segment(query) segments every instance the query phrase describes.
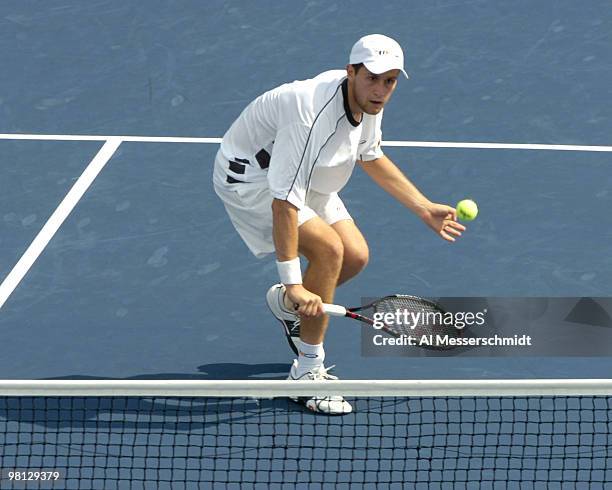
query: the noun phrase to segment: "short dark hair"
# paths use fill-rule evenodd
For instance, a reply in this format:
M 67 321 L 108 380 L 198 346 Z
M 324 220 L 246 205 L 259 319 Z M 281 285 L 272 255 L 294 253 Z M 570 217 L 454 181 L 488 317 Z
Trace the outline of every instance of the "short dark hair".
M 363 63 L 358 63 L 360 64 L 353 64 L 351 65 L 355 71 L 356 75 L 359 71 L 364 65 Z

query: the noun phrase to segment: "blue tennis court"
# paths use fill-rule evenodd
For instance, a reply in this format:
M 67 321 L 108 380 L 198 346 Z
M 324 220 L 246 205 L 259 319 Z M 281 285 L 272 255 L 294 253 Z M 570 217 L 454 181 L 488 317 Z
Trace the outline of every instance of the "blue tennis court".
M 610 159 L 612 56 L 609 46 L 612 18 L 608 2 L 459 1 L 371 2 L 312 1 L 283 4 L 276 2 L 143 2 L 110 0 L 33 2 L 8 0 L 0 5 L 0 45 L 4 54 L 0 93 L 0 334 L 3 379 L 168 379 L 213 380 L 285 379 L 292 357 L 277 323 L 266 308 L 265 291 L 278 280 L 274 259 L 255 260 L 232 226 L 210 182 L 218 140 L 251 99 L 280 84 L 346 66 L 350 47 L 360 36 L 377 31 L 395 37 L 403 46 L 410 80 L 402 80 L 385 111 L 383 130 L 384 150 L 429 198 L 452 205 L 467 196 L 477 201 L 481 212 L 458 243 L 446 244 L 357 169 L 341 196 L 370 244 L 371 262 L 361 275 L 337 291 L 338 304 L 357 305 L 362 298 L 404 293 L 430 297 L 608 297 L 612 295 Z M 361 330 L 348 320 L 333 319 L 326 341 L 327 358 L 341 379 L 607 378 L 612 364 L 609 356 L 473 358 L 468 355 L 401 357 L 364 357 L 361 352 Z

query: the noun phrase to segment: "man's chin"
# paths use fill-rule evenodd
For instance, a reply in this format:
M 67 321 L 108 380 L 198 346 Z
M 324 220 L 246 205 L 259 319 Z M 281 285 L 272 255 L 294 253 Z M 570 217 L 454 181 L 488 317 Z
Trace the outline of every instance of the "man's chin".
M 380 113 L 382 111 L 383 107 L 382 105 L 378 106 L 373 106 L 369 105 L 365 111 L 364 109 L 364 112 L 370 115 L 376 115 Z

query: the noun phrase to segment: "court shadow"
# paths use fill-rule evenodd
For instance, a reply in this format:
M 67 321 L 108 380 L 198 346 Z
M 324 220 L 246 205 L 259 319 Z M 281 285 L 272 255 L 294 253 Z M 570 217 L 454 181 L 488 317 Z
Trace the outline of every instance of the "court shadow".
M 198 370 L 204 375 L 203 379 L 254 379 L 286 379 L 292 364 L 278 363 L 246 364 L 240 363 L 218 363 L 216 364 L 205 364 L 198 367 Z
M 234 363 L 215 363 L 213 364 L 204 364 L 197 367 L 197 373 L 160 373 L 137 375 L 120 378 L 97 376 L 82 375 L 78 374 L 61 376 L 57 377 L 45 378 L 51 380 L 104 380 L 120 379 L 131 380 L 168 380 L 172 379 L 181 380 L 243 380 L 256 379 L 283 380 L 287 378 L 291 365 L 287 363 L 266 363 L 256 364 Z

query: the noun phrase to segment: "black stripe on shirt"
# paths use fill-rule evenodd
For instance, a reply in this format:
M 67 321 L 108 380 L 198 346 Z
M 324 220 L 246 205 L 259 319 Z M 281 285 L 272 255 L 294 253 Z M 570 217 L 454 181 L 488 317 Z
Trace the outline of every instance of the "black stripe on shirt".
M 256 159 L 261 169 L 268 169 L 271 157 L 271 156 L 265 149 L 261 149 L 256 155 Z
M 334 135 L 336 134 L 340 121 L 344 118 L 344 114 L 337 120 L 336 125 L 334 130 L 331 134 L 326 140 L 319 150 L 312 166 L 311 169 L 308 179 L 306 189 L 307 193 L 309 188 L 312 175 L 315 165 L 323 149 Z
M 246 165 L 235 161 L 230 160 L 229 163 L 229 170 L 235 173 L 239 174 L 243 174 L 245 173 Z
M 236 179 L 233 177 L 229 175 L 227 175 L 226 182 L 229 184 L 245 183 L 245 181 L 243 181 Z

